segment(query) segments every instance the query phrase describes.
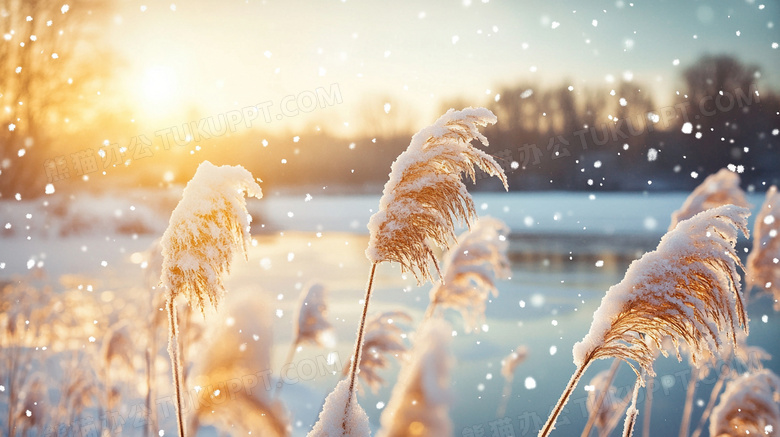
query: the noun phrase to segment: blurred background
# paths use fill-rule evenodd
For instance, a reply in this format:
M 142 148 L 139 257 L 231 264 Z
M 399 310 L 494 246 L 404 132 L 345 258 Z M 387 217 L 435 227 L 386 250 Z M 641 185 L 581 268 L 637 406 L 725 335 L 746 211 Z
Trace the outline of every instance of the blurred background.
M 201 160 L 242 164 L 273 188 L 328 185 L 331 192 L 374 191 L 384 183 L 391 162 L 408 144 L 410 135 L 452 107 L 487 106 L 500 118 L 497 125 L 486 130 L 492 152 L 511 173 L 511 190 L 688 190 L 698 183 L 692 173 L 705 175 L 730 164 L 746 169 L 743 179 L 749 186 L 776 182 L 780 74 L 778 4 L 755 1 L 721 2 L 512 2 L 501 1 L 397 2 L 390 7 L 379 1 L 286 2 L 260 1 L 211 2 L 75 1 L 8 1 L 2 6 L 0 98 L 0 194 L 3 198 L 40 196 L 50 189 L 98 190 L 105 187 L 151 187 L 187 181 Z

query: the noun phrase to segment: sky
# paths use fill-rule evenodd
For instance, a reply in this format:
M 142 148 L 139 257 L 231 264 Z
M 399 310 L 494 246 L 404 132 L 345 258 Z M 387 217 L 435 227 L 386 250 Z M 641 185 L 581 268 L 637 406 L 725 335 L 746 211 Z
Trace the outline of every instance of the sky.
M 704 54 L 733 54 L 744 62 L 760 64 L 763 84 L 780 90 L 780 6 L 777 2 L 745 1 L 554 1 L 465 0 L 431 1 L 330 0 L 326 1 L 166 1 L 121 1 L 112 17 L 107 39 L 127 65 L 120 72 L 139 123 L 150 127 L 170 121 L 181 123 L 267 102 L 272 114 L 268 129 L 295 129 L 307 123 L 324 123 L 344 136 L 360 133 L 367 106 L 420 127 L 435 120 L 441 101 L 458 96 L 476 106 L 495 96 L 501 86 L 521 82 L 542 85 L 568 83 L 578 90 L 630 79 L 649 87 L 657 102 L 670 101 L 681 84 L 680 73 Z M 274 112 L 285 102 L 326 89 L 332 98 L 336 88 L 341 99 L 290 118 Z

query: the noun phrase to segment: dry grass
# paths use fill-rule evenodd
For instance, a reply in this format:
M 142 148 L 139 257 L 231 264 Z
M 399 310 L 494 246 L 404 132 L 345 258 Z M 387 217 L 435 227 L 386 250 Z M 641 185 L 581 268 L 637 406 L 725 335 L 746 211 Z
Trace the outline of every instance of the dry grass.
M 728 383 L 719 403 L 712 411 L 710 426 L 710 435 L 719 437 L 741 435 L 776 435 L 780 430 L 780 378 L 769 370 L 762 370 L 746 374 L 735 380 Z
M 244 194 L 261 198 L 262 192 L 250 173 L 238 165 L 217 167 L 204 160 L 186 186 L 182 198 L 172 213 L 169 224 L 161 240 L 163 260 L 161 282 L 166 291 L 169 332 L 169 352 L 176 396 L 176 408 L 179 437 L 185 437 L 181 395 L 182 373 L 180 358 L 179 335 L 175 298 L 183 294 L 190 306 L 199 308 L 204 317 L 206 302 L 217 308 L 225 293 L 223 278 L 229 271 L 231 261 L 236 251 L 245 255 L 250 238 L 249 229 L 250 216 L 247 211 Z
M 663 352 L 662 343 L 666 337 L 670 337 L 680 359 L 678 345 L 685 343 L 690 350 L 693 363 L 710 358 L 722 348 L 721 331 L 736 345 L 738 326 L 747 329 L 747 317 L 742 300 L 738 267 L 742 267 L 734 248 L 739 230 L 747 237 L 748 231 L 746 225 L 748 210 L 730 205 L 709 210 L 681 223 L 663 237 L 656 251 L 648 253 L 630 265 L 624 279 L 608 291 L 595 315 L 589 334 L 574 347 L 575 363 L 579 365 L 600 358 L 618 358 L 626 361 L 639 377 L 639 370 L 631 361 L 636 363 L 650 375 L 654 375 L 652 367 L 654 356 L 651 344 Z
M 663 237 L 656 250 L 648 253 L 630 265 L 623 280 L 608 290 L 594 316 L 589 333 L 573 347 L 574 362 L 577 368 L 539 436 L 547 436 L 553 430 L 556 419 L 587 367 L 596 359 L 614 358 L 622 360 L 629 364 L 636 374 L 638 385 L 644 383 L 644 374 L 654 376 L 652 365 L 655 358 L 654 348 L 661 349 L 665 339 L 670 338 L 680 360 L 679 344 L 687 344 L 695 365 L 723 351 L 722 332 L 732 343 L 737 344 L 737 332 L 741 326 L 747 332 L 747 317 L 742 300 L 740 279 L 738 268 L 742 266 L 735 250 L 736 240 L 740 231 L 747 236 L 748 209 L 727 205 L 700 213 L 688 220 L 681 222 Z M 637 412 L 632 405 L 626 423 L 626 430 L 632 429 Z
M 512 275 L 506 255 L 508 244 L 506 237 L 509 232 L 508 226 L 500 220 L 489 217 L 484 217 L 476 221 L 469 230 L 458 237 L 458 244 L 447 253 L 443 267 L 444 276 L 443 280 L 435 284 L 430 293 L 431 301 L 428 310 L 429 315 L 433 313 L 436 307 L 441 306 L 458 310 L 464 318 L 467 331 L 477 329 L 484 319 L 486 302 L 490 295 L 497 296 L 498 290 L 495 284 L 495 279 L 507 279 Z
M 738 174 L 725 168 L 709 176 L 696 188 L 692 192 L 688 197 L 680 209 L 672 213 L 671 223 L 668 230 L 672 230 L 681 221 L 686 220 L 703 211 L 720 206 L 730 204 L 742 207 L 749 208 L 750 204 L 748 203 L 743 190 L 739 187 L 740 183 L 740 178 Z
M 304 289 L 297 307 L 297 311 L 292 320 L 296 321 L 293 326 L 293 344 L 309 343 L 318 346 L 333 346 L 332 328 L 331 324 L 326 320 L 327 312 L 327 305 L 326 301 L 327 289 L 323 284 L 317 283 L 309 283 Z
M 528 348 L 524 345 L 520 345 L 501 361 L 501 373 L 505 380 L 502 395 L 497 412 L 497 418 L 503 418 L 505 415 L 506 409 L 512 393 L 512 386 L 514 378 L 514 374 L 517 367 L 526 360 L 528 353 Z
M 600 437 L 608 437 L 617 424 L 628 406 L 631 399 L 628 393 L 623 399 L 617 398 L 617 391 L 612 385 L 611 374 L 611 370 L 606 370 L 599 373 L 592 378 L 589 385 L 592 389 L 588 392 L 586 405 L 589 415 L 594 416 L 594 424 Z
M 205 160 L 184 190 L 183 197 L 172 213 L 169 224 L 161 240 L 163 260 L 161 281 L 171 300 L 182 294 L 190 304 L 204 311 L 207 302 L 216 308 L 224 293 L 223 278 L 229 271 L 234 254 L 238 252 L 245 255 L 249 239 L 249 216 L 244 195 L 262 198 L 262 192 L 250 173 L 239 166 L 234 167 L 228 166 L 217 167 Z
M 490 175 L 499 177 L 507 188 L 507 180 L 502 168 L 490 155 L 471 145 L 472 139 L 478 139 L 487 146 L 488 141 L 476 128 L 497 122 L 496 118 L 489 110 L 482 108 L 467 108 L 461 111 L 450 110 L 432 125 L 415 134 L 407 150 L 400 155 L 392 165 L 390 177 L 384 188 L 378 212 L 372 216 L 368 225 L 371 233 L 367 256 L 374 263 L 387 261 L 399 263 L 404 271 L 411 271 L 420 282 L 432 278 L 428 263 L 432 261 L 438 272 L 438 264 L 432 250 L 430 242 L 446 248 L 451 240 L 455 239 L 454 226 L 456 222 L 467 223 L 477 217 L 474 202 L 461 179 L 462 172 L 475 181 L 477 167 Z
M 271 396 L 271 392 L 261 383 L 253 387 L 246 384 L 246 375 L 253 375 L 260 369 L 270 369 L 272 340 L 271 305 L 262 299 L 240 299 L 229 305 L 218 322 L 210 324 L 205 346 L 199 350 L 199 359 L 195 361 L 192 379 L 194 383 L 208 391 L 206 405 L 196 404 L 189 429 L 194 435 L 197 431 L 198 424 L 202 422 L 215 425 L 219 429 L 230 433 L 239 432 L 247 434 L 275 437 L 288 436 L 291 430 L 283 404 Z
M 391 311 L 377 314 L 366 322 L 365 341 L 363 347 L 364 351 L 361 361 L 358 375 L 359 379 L 375 394 L 385 384 L 385 380 L 379 375 L 379 371 L 389 368 L 390 362 L 389 356 L 393 356 L 397 359 L 408 350 L 402 336 L 405 332 L 401 325 L 411 323 L 412 319 L 407 313 L 399 311 Z M 345 367 L 342 372 L 345 376 L 349 371 L 349 367 Z
M 756 286 L 761 292 L 774 295 L 774 307 L 776 311 L 780 311 L 780 194 L 775 186 L 771 186 L 766 194 L 766 199 L 755 220 L 753 246 L 746 263 L 747 273 L 746 291 Z
M 451 340 L 451 327 L 444 321 L 433 319 L 424 323 L 420 330 L 414 343 L 411 358 L 402 369 L 390 399 L 381 417 L 382 426 L 376 437 L 399 437 L 444 436 L 452 434 L 452 426 L 448 411 L 452 399 L 450 391 L 450 374 L 454 361 L 449 348 Z

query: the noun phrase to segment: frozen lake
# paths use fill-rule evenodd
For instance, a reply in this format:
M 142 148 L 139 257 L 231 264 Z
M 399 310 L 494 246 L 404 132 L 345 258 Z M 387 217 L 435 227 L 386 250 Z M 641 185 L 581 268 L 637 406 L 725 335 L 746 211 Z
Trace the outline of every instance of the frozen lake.
M 453 354 L 457 363 L 451 371 L 453 396 L 450 412 L 455 436 L 491 435 L 504 382 L 500 360 L 520 344 L 529 347 L 528 359 L 517 368 L 506 414 L 516 436 L 536 435 L 574 369 L 570 347 L 587 333 L 594 312 L 607 288 L 621 280 L 629 263 L 646 251 L 654 249 L 669 224 L 669 217 L 684 201 L 686 193 L 638 194 L 549 193 L 476 194 L 475 199 L 479 214 L 501 218 L 513 228 L 510 247 L 513 277 L 498 284 L 500 295 L 488 302 L 485 323 L 478 332 L 466 333 L 459 313 L 445 312 L 453 328 Z M 329 288 L 329 318 L 336 329 L 337 345 L 327 350 L 306 346 L 295 356 L 298 363 L 317 363 L 329 355 L 333 368 L 347 364 L 353 345 L 369 264 L 364 253 L 368 239 L 365 225 L 378 204 L 378 196 L 331 196 L 314 193 L 283 195 L 266 194 L 264 199 L 250 203 L 250 211 L 259 219 L 252 225 L 255 240 L 246 263 L 237 259 L 227 284 L 229 301 L 244 296 L 262 296 L 273 304 L 260 317 L 273 318 L 274 342 L 271 371 L 281 367 L 291 338 L 292 315 L 301 289 L 309 281 L 320 281 Z M 108 290 L 129 296 L 143 287 L 140 255 L 164 229 L 167 212 L 162 219 L 146 216 L 139 219 L 155 232 L 133 236 L 111 230 L 111 218 L 125 220 L 142 210 L 143 201 L 131 201 L 117 200 L 103 213 L 101 202 L 91 203 L 90 217 L 103 224 L 98 231 L 61 236 L 42 231 L 40 204 L 0 204 L 2 219 L 18 231 L 0 239 L 0 280 L 18 279 L 30 274 L 29 261 L 43 266 L 44 277 L 56 290 L 61 275 L 76 274 L 95 279 L 97 293 Z M 430 282 L 418 288 L 413 278 L 402 276 L 397 266 L 383 264 L 378 270 L 369 313 L 402 309 L 413 317 L 412 330 L 418 326 L 427 305 Z M 679 425 L 689 372 L 687 365 L 662 356 L 655 364 L 659 378 L 653 406 L 652 435 L 675 435 Z M 318 374 L 283 389 L 282 396 L 292 413 L 295 435 L 304 435 L 315 420 L 324 398 L 341 376 Z M 751 333 L 748 341 L 780 357 L 780 321 L 767 298 L 754 299 L 749 307 Z M 579 435 L 587 419 L 584 385 L 610 362 L 593 364 L 574 393 L 553 435 Z M 395 365 L 382 374 L 391 384 L 373 395 L 369 390 L 359 398 L 375 430 L 399 368 Z M 624 393 L 633 387 L 633 375 L 624 364 L 615 383 Z M 695 396 L 706 401 L 715 379 L 703 380 Z M 170 396 L 169 373 L 162 372 L 159 396 Z M 175 419 L 171 417 L 161 423 L 166 432 L 175 433 Z M 128 386 L 129 404 L 142 403 L 142 398 Z M 763 196 L 749 195 L 755 213 Z M 776 359 L 765 364 L 779 374 L 780 366 Z M 140 435 L 142 430 L 127 428 L 122 435 Z M 28 207 L 38 214 L 27 220 L 23 211 Z M 694 405 L 694 425 L 703 408 Z M 640 403 L 639 427 L 645 417 Z M 25 231 L 25 220 L 35 224 Z M 750 246 L 742 239 L 739 249 Z M 202 435 L 214 435 L 207 427 Z

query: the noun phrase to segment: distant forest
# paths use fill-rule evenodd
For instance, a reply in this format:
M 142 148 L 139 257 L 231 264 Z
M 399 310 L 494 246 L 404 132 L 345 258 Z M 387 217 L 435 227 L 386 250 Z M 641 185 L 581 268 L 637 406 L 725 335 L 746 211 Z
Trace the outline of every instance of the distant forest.
M 450 100 L 442 102 L 439 113 L 468 106 L 486 106 L 498 116 L 498 123 L 482 130 L 491 143 L 485 150 L 496 158 L 508 174 L 511 190 L 570 190 L 688 191 L 720 168 L 728 167 L 741 174 L 743 188 L 762 191 L 772 184 L 780 184 L 780 93 L 760 84 L 760 69 L 728 56 L 706 56 L 682 72 L 680 91 L 672 105 L 662 106 L 651 99 L 650 87 L 635 81 L 616 82 L 605 87 L 574 89 L 566 83 L 547 88 L 526 81 L 502 87 L 483 101 Z M 366 96 L 366 109 L 361 115 L 363 137 L 343 138 L 330 133 L 327 122 L 292 132 L 271 134 L 262 128 L 246 129 L 157 152 L 143 160 L 125 158 L 135 155 L 136 136 L 122 150 L 105 149 L 108 154 L 86 178 L 80 155 L 66 148 L 91 147 L 94 151 L 103 146 L 87 135 L 126 139 L 107 123 L 95 121 L 83 139 L 45 136 L 45 125 L 25 133 L 14 131 L 0 135 L 3 166 L 0 181 L 0 198 L 8 198 L 19 192 L 25 198 L 43 195 L 45 185 L 55 180 L 56 190 L 98 190 L 112 186 L 160 186 L 188 181 L 201 161 L 208 159 L 215 164 L 242 165 L 263 180 L 264 190 L 298 190 L 328 187 L 326 193 L 379 193 L 389 174 L 391 162 L 407 147 L 414 132 L 436 121 L 416 118 L 411 112 L 396 108 L 389 116 Z M 501 190 L 495 178 L 478 178 L 476 190 Z M 26 149 L 26 156 L 16 153 L 24 140 L 37 145 Z M 58 179 L 53 178 L 59 171 L 71 169 Z M 108 161 L 115 161 L 118 165 L 106 167 Z
M 662 108 L 653 102 L 647 88 L 636 82 L 615 83 L 614 87 L 575 93 L 566 85 L 542 90 L 528 82 L 500 89 L 500 99 L 487 102 L 444 101 L 442 109 L 484 105 L 498 116 L 498 123 L 483 130 L 491 145 L 485 149 L 501 163 L 510 177 L 510 190 L 691 190 L 708 175 L 726 166 L 740 172 L 744 188 L 753 185 L 758 192 L 780 182 L 780 98 L 776 91 L 761 88 L 756 82 L 760 75 L 757 67 L 744 65 L 729 56 L 707 56 L 683 72 L 684 86 L 674 104 Z M 270 147 L 242 149 L 243 156 L 231 157 L 258 175 L 273 175 L 263 180 L 273 186 L 332 186 L 338 191 L 376 191 L 387 179 L 391 163 L 407 146 L 413 132 L 400 132 L 396 135 L 348 140 L 331 138 L 324 132 L 295 144 L 289 138 L 269 140 L 277 144 L 286 142 L 286 162 L 283 166 Z M 494 178 L 478 178 L 477 188 L 487 190 L 501 189 Z M 426 120 L 419 128 L 435 120 Z

